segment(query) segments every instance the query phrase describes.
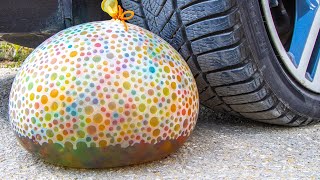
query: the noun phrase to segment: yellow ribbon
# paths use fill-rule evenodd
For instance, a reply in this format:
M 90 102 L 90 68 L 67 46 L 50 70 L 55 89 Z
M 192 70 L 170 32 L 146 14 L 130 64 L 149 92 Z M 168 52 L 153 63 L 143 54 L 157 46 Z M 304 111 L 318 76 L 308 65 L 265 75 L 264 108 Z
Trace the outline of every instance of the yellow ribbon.
M 118 5 L 118 1 L 116 0 L 103 0 L 101 4 L 101 6 L 102 10 L 110 15 L 113 19 L 117 19 L 121 21 L 122 22 L 124 26 L 126 31 L 128 31 L 128 27 L 125 21 L 128 20 L 132 19 L 134 15 L 134 12 L 132 11 L 124 11 L 120 5 Z M 128 15 L 130 16 L 125 16 Z

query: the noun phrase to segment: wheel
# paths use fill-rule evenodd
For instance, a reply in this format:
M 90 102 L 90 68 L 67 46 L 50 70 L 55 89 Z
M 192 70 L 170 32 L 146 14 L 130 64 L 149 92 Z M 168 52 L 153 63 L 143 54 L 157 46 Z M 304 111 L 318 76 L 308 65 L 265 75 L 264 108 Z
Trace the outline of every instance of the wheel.
M 294 4 L 291 0 L 208 0 L 122 0 L 122 7 L 135 11 L 135 16 L 130 22 L 150 30 L 159 35 L 171 44 L 186 60 L 196 79 L 202 104 L 214 110 L 223 111 L 266 123 L 293 126 L 305 125 L 320 121 L 320 69 L 318 72 L 319 50 L 319 33 L 320 13 L 318 1 L 314 0 L 306 1 L 296 0 Z

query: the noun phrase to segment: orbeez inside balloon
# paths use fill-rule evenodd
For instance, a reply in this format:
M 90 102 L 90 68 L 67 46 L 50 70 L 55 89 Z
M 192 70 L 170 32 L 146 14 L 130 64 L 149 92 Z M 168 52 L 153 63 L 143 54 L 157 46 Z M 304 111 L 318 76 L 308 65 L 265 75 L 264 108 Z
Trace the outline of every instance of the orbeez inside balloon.
M 178 53 L 166 42 L 154 34 L 140 27 L 128 24 L 129 30 L 125 31 L 121 22 L 114 20 L 95 22 L 80 25 L 61 31 L 41 44 L 27 59 L 19 71 L 13 84 L 10 96 L 9 111 L 10 118 L 13 129 L 22 145 L 28 150 L 49 162 L 65 166 L 87 168 L 113 167 L 139 163 L 162 158 L 179 148 L 186 140 L 195 126 L 198 114 L 199 106 L 198 94 L 196 84 L 190 69 Z

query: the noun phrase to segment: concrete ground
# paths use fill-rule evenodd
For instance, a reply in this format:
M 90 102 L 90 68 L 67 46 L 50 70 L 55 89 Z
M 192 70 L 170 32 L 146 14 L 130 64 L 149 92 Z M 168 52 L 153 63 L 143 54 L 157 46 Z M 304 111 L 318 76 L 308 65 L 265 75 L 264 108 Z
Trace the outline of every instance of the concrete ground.
M 265 178 L 272 179 L 316 179 L 320 177 L 320 154 L 318 150 L 320 149 L 320 125 L 316 125 L 299 128 L 291 128 L 268 125 L 234 117 L 214 112 L 202 107 L 201 112 L 197 126 L 191 137 L 183 147 L 175 153 L 165 159 L 145 164 L 121 168 L 94 170 L 64 168 L 48 164 L 26 152 L 17 142 L 9 125 L 7 115 L 7 97 L 15 72 L 9 69 L 0 69 L 0 179 L 96 179 L 223 179 L 236 179 L 234 178 L 257 179 Z

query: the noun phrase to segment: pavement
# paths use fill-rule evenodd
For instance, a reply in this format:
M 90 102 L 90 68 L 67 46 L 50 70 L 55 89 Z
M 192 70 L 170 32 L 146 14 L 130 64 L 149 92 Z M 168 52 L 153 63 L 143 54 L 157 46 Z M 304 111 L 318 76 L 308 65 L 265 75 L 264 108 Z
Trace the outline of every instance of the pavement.
M 101 179 L 318 179 L 320 176 L 320 124 L 297 128 L 277 126 L 260 123 L 215 112 L 202 107 L 197 125 L 192 135 L 182 148 L 168 157 L 162 160 L 134 166 L 120 168 L 104 169 L 74 169 L 56 166 L 46 163 L 30 154 L 20 146 L 14 136 L 8 121 L 7 113 L 8 95 L 16 70 L 12 69 L 0 69 L 0 179 Z

